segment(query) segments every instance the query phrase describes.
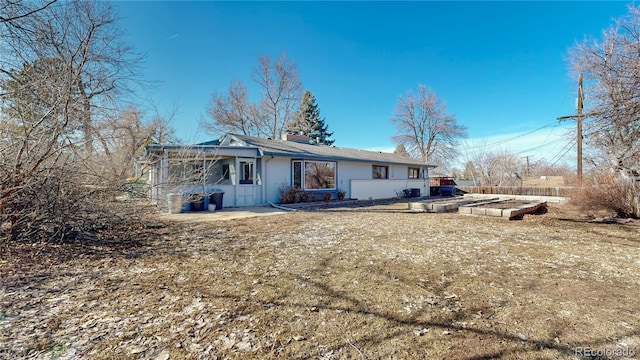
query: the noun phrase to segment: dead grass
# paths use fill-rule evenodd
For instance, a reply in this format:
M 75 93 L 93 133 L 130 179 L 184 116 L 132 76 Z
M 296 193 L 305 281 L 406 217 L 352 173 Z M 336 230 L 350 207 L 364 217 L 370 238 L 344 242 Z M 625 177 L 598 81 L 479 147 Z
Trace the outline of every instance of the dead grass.
M 97 238 L 83 246 L 26 244 L 3 254 L 0 263 L 0 358 L 85 359 L 137 358 L 154 359 L 189 358 L 424 359 L 576 359 L 581 347 L 608 352 L 598 358 L 617 358 L 617 354 L 640 354 L 640 279 L 640 237 L 638 224 L 604 224 L 566 209 L 551 207 L 545 215 L 526 215 L 523 221 L 504 221 L 447 214 L 412 213 L 402 203 L 377 206 L 328 209 L 210 223 L 153 223 L 118 238 Z

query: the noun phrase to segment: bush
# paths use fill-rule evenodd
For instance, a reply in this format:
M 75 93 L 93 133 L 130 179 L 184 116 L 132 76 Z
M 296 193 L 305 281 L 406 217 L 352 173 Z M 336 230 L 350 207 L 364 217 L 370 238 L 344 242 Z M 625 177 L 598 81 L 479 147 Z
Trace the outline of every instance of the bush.
M 283 185 L 279 188 L 280 196 L 280 203 L 283 204 L 301 203 L 310 202 L 323 201 L 321 200 L 328 201 L 332 198 L 332 194 L 327 192 L 325 193 L 319 193 L 308 191 L 304 191 L 298 187 L 290 187 Z
M 631 178 L 624 178 L 617 174 L 611 173 L 598 172 L 584 178 L 582 187 L 577 189 L 570 194 L 571 202 L 583 210 L 588 211 L 609 211 L 614 212 L 618 217 L 627 218 L 629 217 L 636 218 L 640 217 L 639 194 L 639 182 Z
M 80 233 L 91 232 L 96 225 L 104 226 L 92 220 L 96 214 L 104 214 L 106 219 L 114 219 L 114 211 L 105 211 L 104 206 L 113 196 L 104 187 L 90 186 L 82 184 L 78 175 L 61 168 L 48 171 L 44 174 L 34 174 L 20 185 L 14 187 L 15 191 L 4 191 L 0 204 L 0 242 L 25 241 L 63 242 Z M 7 181 L 1 183 L 6 190 Z M 102 219 L 100 223 L 106 221 Z
M 288 187 L 284 185 L 283 185 L 279 188 L 280 196 L 280 203 L 284 204 L 288 204 L 295 203 L 299 201 L 299 195 L 300 189 L 295 187 Z

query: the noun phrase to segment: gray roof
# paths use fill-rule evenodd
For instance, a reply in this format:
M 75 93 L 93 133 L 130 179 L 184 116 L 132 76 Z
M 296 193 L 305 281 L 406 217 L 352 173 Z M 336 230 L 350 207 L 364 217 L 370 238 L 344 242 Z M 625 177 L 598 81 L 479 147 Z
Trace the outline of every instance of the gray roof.
M 293 141 L 277 140 L 234 134 L 226 134 L 220 140 L 220 145 L 227 146 L 233 145 L 240 146 L 254 146 L 258 148 L 261 154 L 266 155 L 282 156 L 305 159 L 342 160 L 370 162 L 384 164 L 388 163 L 395 164 L 435 167 L 435 165 L 427 164 L 421 161 L 390 153 L 355 149 L 323 145 L 313 145 Z

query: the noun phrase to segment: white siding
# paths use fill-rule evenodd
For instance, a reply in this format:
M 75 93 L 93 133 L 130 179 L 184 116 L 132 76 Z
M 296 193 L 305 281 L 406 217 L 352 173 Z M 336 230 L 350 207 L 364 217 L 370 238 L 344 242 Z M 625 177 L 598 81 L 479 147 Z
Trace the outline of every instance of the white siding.
M 346 192 L 345 198 L 353 198 L 352 191 L 351 180 L 356 179 L 371 179 L 372 175 L 372 165 L 368 163 L 340 161 L 338 162 L 337 181 L 338 189 Z
M 401 191 L 406 188 L 420 188 L 422 196 L 429 196 L 429 180 L 417 179 L 408 180 L 408 170 L 410 166 L 390 164 L 376 163 L 375 165 L 389 166 L 389 179 L 373 179 L 373 163 L 353 162 L 348 162 L 342 161 L 338 163 L 338 188 L 346 191 L 346 197 L 351 198 L 365 200 L 370 198 L 375 199 L 381 199 L 395 197 L 396 191 Z
M 421 179 L 408 180 L 408 165 L 381 164 L 389 167 L 389 179 L 372 179 L 373 173 L 372 163 L 349 161 L 337 161 L 337 177 L 336 182 L 337 190 L 345 191 L 346 197 L 364 200 L 369 199 L 381 199 L 394 197 L 397 191 L 401 191 L 406 188 L 419 188 L 422 196 L 429 196 L 429 181 Z M 273 158 L 267 157 L 262 159 L 262 166 L 264 170 L 264 202 L 269 201 L 276 203 L 280 202 L 280 187 L 291 187 L 291 159 L 282 157 Z
M 269 201 L 276 203 L 280 202 L 280 188 L 284 186 L 289 188 L 291 185 L 291 160 L 288 158 L 277 157 L 279 158 L 272 158 L 267 156 L 262 158 L 262 166 L 265 170 L 263 185 L 264 189 L 264 201 L 265 205 Z
M 402 180 L 368 179 L 370 180 L 351 180 L 351 198 L 362 200 L 391 198 L 395 196 L 404 189 L 419 188 L 421 196 L 429 196 L 430 192 L 429 181 L 428 179 L 422 179 L 410 180 L 406 179 Z

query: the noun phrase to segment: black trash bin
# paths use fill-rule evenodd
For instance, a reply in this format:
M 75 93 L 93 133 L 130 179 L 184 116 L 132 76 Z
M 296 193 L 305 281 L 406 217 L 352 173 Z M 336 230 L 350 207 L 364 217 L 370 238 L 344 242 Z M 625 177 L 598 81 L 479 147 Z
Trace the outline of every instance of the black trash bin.
M 421 191 L 420 188 L 411 188 L 410 191 L 410 197 L 418 197 L 422 196 L 420 194 Z
M 191 201 L 190 203 L 191 211 L 204 211 L 204 194 L 200 193 L 196 194 L 191 194 Z
M 223 209 L 223 198 L 224 192 L 218 189 L 212 193 L 209 194 L 209 204 L 211 205 L 215 204 L 216 208 L 216 210 L 220 210 Z

